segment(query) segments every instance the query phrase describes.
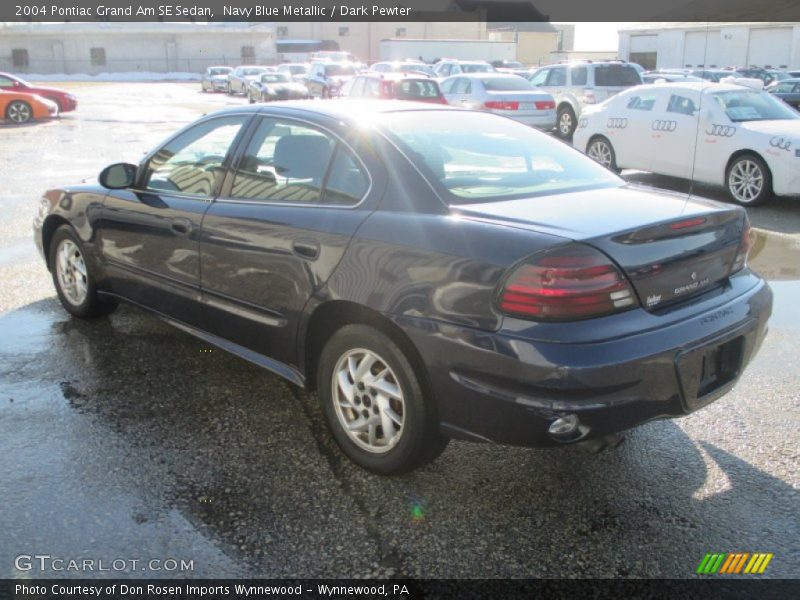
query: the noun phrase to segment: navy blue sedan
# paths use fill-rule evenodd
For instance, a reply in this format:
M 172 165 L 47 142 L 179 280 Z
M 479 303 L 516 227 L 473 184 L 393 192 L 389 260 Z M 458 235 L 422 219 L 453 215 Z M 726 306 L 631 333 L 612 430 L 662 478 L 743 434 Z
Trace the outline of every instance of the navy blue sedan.
M 139 165 L 115 164 L 101 172 L 98 183 L 73 185 L 45 192 L 34 224 L 35 238 L 65 309 L 80 319 L 108 315 L 121 300 L 147 309 L 181 329 L 270 370 L 297 385 L 317 392 L 332 433 L 344 453 L 359 465 L 382 474 L 405 472 L 436 458 L 450 438 L 515 445 L 615 445 L 620 432 L 650 420 L 688 415 L 730 391 L 763 341 L 773 300 L 769 287 L 746 264 L 752 238 L 746 213 L 741 207 L 634 187 L 572 148 L 511 119 L 482 112 L 406 102 L 293 102 L 233 108 L 202 117 L 146 156 Z

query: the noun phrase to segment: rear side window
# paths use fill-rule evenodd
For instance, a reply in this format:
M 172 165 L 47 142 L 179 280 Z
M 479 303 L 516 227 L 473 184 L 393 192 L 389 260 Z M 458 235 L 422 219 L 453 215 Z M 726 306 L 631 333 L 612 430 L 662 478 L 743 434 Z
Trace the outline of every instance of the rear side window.
M 357 161 L 350 151 L 340 143 L 337 147 L 325 187 L 323 204 L 352 205 L 358 203 L 368 190 L 369 180 Z
M 571 83 L 572 86 L 582 86 L 586 85 L 587 81 L 587 66 L 581 66 L 579 67 L 573 67 L 570 69 Z
M 316 129 L 289 121 L 265 118 L 261 122 L 237 168 L 231 194 L 233 198 L 276 202 L 299 203 L 318 203 L 322 196 L 322 183 L 336 143 L 329 136 Z
M 396 92 L 397 98 L 404 99 L 431 98 L 439 98 L 439 90 L 436 82 L 429 80 L 401 80 L 396 85 Z
M 186 194 L 207 198 L 213 195 L 219 178 L 224 172 L 223 166 L 227 155 L 243 124 L 249 118 L 245 116 L 232 116 L 208 120 L 193 127 L 169 142 L 152 157 L 147 165 L 144 186 L 149 190 Z
M 673 94 L 670 98 L 667 109 L 667 112 L 682 114 L 692 116 L 694 115 L 697 107 L 692 99 L 684 96 Z
M 638 85 L 642 82 L 639 73 L 632 66 L 612 64 L 613 65 L 597 65 L 595 68 L 595 85 L 599 86 L 628 87 Z

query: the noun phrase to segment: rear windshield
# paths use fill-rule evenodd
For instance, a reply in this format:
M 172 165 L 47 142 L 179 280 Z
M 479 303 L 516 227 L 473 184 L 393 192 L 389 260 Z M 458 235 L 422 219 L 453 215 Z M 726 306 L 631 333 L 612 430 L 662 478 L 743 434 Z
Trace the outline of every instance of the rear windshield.
M 258 75 L 265 72 L 267 70 L 263 68 L 248 68 L 246 69 L 242 69 L 241 73 L 245 76 L 251 76 Z
M 488 64 L 466 64 L 462 63 L 460 65 L 462 72 L 467 73 L 493 72 L 494 68 Z
M 736 122 L 767 120 L 781 120 L 800 119 L 800 115 L 781 100 L 775 98 L 768 93 L 756 91 L 738 91 L 731 91 L 714 93 L 713 97 L 723 109 L 730 120 Z
M 622 185 L 622 180 L 584 155 L 559 141 L 513 120 L 479 112 L 445 111 L 402 111 L 387 114 L 382 122 L 382 129 L 420 169 L 450 204 L 480 203 Z
M 308 68 L 302 65 L 290 65 L 288 68 L 291 74 L 295 75 L 299 74 L 303 74 L 307 72 Z
M 600 86 L 626 87 L 638 85 L 642 82 L 639 74 L 637 70 L 631 66 L 627 65 L 615 65 L 597 65 L 595 68 L 595 85 Z
M 225 75 L 229 74 L 232 70 L 231 68 L 211 68 L 213 69 L 209 69 L 209 74 L 213 76 L 221 75 Z
M 396 70 L 400 72 L 409 73 L 421 73 L 427 75 L 431 77 L 435 77 L 436 75 L 435 71 L 431 68 L 423 64 L 409 63 L 407 64 L 400 64 Z
M 397 98 L 404 99 L 431 98 L 439 98 L 440 92 L 437 84 L 435 81 L 419 79 L 420 80 L 403 80 L 396 83 Z
M 347 76 L 356 74 L 356 70 L 354 66 L 346 65 L 329 64 L 325 66 L 325 72 L 326 76 Z
M 534 89 L 531 83 L 527 80 L 517 76 L 511 76 L 507 77 L 488 77 L 480 78 L 486 90 L 491 91 L 529 91 Z
M 289 82 L 289 77 L 282 73 L 268 73 L 261 76 L 261 82 L 266 83 L 280 83 Z

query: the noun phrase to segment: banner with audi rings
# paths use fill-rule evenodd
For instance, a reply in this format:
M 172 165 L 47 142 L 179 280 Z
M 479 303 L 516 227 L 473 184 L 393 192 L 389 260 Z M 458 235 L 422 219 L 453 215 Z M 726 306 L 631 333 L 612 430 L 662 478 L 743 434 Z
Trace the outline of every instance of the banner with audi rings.
M 671 132 L 676 130 L 677 126 L 677 122 L 673 120 L 654 120 L 651 125 L 652 131 Z
M 610 129 L 623 129 L 627 127 L 628 123 L 628 118 L 609 118 L 607 121 L 606 127 Z
M 710 136 L 727 137 L 732 137 L 736 132 L 737 128 L 733 126 L 717 124 L 711 124 L 706 130 L 706 134 Z

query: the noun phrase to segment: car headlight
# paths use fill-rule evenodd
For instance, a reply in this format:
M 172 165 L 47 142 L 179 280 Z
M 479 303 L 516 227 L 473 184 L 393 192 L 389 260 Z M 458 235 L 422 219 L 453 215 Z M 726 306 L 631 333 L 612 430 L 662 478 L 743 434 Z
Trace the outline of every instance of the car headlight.
M 71 94 L 66 94 L 66 97 L 68 100 L 75 101 L 77 100 L 77 97 L 75 95 Z

